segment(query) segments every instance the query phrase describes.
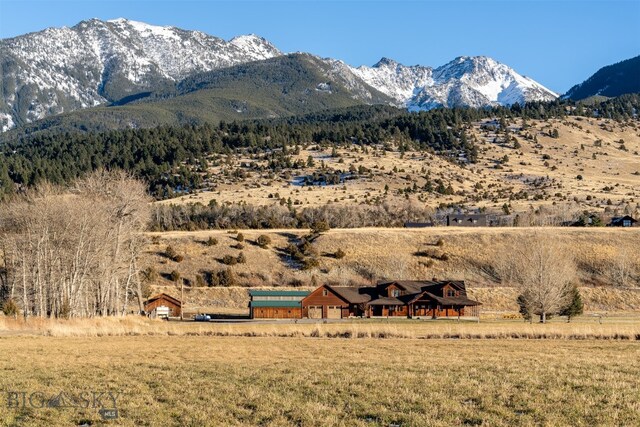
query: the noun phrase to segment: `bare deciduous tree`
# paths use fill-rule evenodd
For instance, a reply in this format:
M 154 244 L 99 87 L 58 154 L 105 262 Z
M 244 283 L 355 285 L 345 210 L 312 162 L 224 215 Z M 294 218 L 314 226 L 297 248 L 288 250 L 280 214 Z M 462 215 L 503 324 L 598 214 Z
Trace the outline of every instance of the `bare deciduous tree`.
M 565 247 L 556 239 L 544 239 L 538 234 L 534 234 L 530 237 L 524 238 L 517 243 L 506 248 L 498 263 L 502 278 L 507 282 L 519 288 L 521 296 L 521 305 L 525 306 L 532 313 L 540 316 L 540 321 L 545 323 L 548 315 L 557 314 L 567 305 L 576 271 L 575 261 L 569 249 Z
M 626 246 L 617 246 L 612 259 L 607 268 L 606 271 L 614 283 L 618 286 L 625 287 L 634 286 L 638 286 L 638 282 L 635 276 L 639 273 L 640 257 L 637 252 L 637 248 Z
M 149 201 L 143 184 L 121 172 L 98 171 L 79 181 L 70 189 L 63 189 L 44 184 L 4 204 L 0 217 L 0 244 L 3 249 L 3 276 L 11 298 L 19 301 L 25 317 L 32 315 L 44 317 L 76 317 L 124 313 L 130 295 L 137 295 L 141 303 L 141 294 L 136 262 L 143 245 L 142 231 L 148 219 Z

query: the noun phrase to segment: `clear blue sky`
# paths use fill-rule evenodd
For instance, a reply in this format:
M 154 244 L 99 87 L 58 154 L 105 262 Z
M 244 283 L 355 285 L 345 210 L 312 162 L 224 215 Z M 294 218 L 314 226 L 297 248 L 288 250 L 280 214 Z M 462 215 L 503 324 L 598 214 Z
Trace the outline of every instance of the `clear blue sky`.
M 640 0 L 616 0 L 504 1 L 496 0 L 482 1 L 297 1 L 109 0 L 60 1 L 48 0 L 0 0 L 0 37 L 5 38 L 54 26 L 72 26 L 84 19 L 95 17 L 106 20 L 121 17 L 162 25 L 172 25 L 187 29 L 195 29 L 227 39 L 240 34 L 255 33 L 268 39 L 285 52 L 304 51 L 327 57 L 339 58 L 352 65 L 373 64 L 382 56 L 390 57 L 408 65 L 418 64 L 439 66 L 460 55 L 486 55 L 506 64 L 557 92 L 561 93 L 589 76 L 599 68 L 640 54 Z

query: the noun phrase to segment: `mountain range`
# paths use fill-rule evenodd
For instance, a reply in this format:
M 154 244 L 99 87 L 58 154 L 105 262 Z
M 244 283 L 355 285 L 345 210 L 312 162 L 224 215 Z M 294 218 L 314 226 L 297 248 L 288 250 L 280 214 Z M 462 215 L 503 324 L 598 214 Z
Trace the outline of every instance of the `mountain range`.
M 415 111 L 458 106 L 481 107 L 557 99 L 558 95 L 533 80 L 490 58 L 461 56 L 440 67 L 406 66 L 386 57 L 372 66 L 353 67 L 340 60 L 303 53 L 285 54 L 265 39 L 254 35 L 243 35 L 227 41 L 201 32 L 152 25 L 120 18 L 108 21 L 93 19 L 81 22 L 73 27 L 53 28 L 0 41 L 0 63 L 2 67 L 2 84 L 0 96 L 0 122 L 3 131 L 18 127 L 34 130 L 56 127 L 82 129 L 101 129 L 265 117 L 277 117 L 361 104 L 386 104 Z

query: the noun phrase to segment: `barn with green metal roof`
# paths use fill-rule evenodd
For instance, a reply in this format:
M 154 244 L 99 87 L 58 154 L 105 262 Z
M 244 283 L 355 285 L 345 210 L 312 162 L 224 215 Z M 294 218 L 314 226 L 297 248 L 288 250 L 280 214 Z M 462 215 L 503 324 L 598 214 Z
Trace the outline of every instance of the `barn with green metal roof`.
M 249 292 L 250 298 L 249 306 L 250 310 L 250 315 L 252 319 L 298 319 L 302 317 L 302 311 L 301 300 L 306 297 L 309 293 L 308 291 L 280 290 L 253 290 Z

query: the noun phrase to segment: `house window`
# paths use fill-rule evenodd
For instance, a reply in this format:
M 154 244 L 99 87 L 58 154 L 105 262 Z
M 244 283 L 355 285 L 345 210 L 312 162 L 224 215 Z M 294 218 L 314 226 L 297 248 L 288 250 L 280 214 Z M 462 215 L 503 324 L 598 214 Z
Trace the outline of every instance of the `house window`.
M 450 289 L 447 290 L 447 295 L 445 296 L 449 297 L 453 297 L 456 296 L 456 292 L 454 290 Z
M 631 220 L 626 219 L 624 220 L 623 221 L 623 227 L 631 227 Z
M 391 294 L 392 297 L 399 297 L 400 295 L 400 290 L 396 289 L 392 289 Z
M 323 296 L 328 296 L 328 291 L 329 290 L 325 289 L 323 291 Z

